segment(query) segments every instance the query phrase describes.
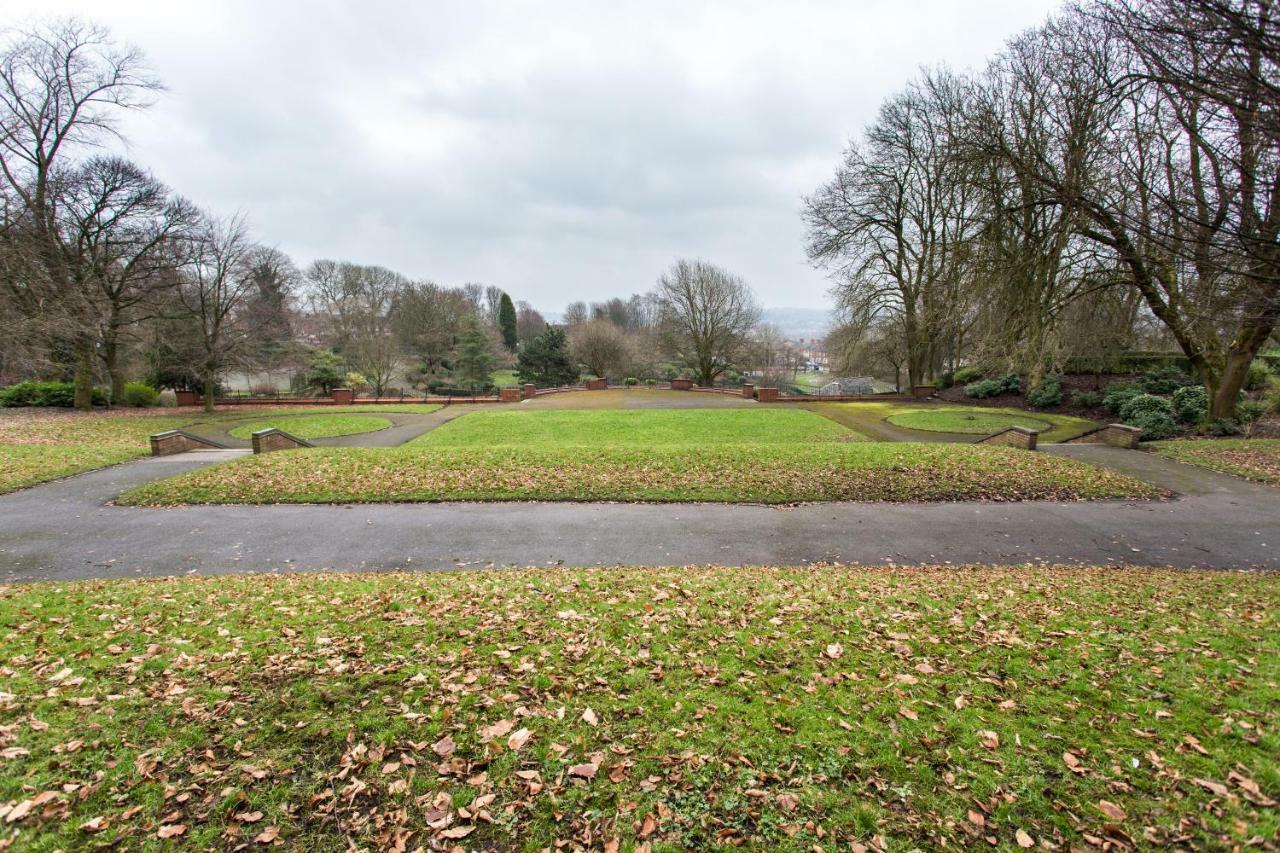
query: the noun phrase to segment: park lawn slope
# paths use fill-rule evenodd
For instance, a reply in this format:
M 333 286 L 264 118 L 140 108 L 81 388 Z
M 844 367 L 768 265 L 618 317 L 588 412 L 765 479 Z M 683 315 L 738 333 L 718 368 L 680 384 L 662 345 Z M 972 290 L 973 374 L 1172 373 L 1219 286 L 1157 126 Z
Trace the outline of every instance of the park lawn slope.
M 119 497 L 118 503 L 153 506 L 205 503 L 315 503 L 507 500 L 793 503 L 819 501 L 1075 500 L 1160 497 L 1164 494 L 1153 486 L 1067 458 L 989 446 L 857 442 L 735 447 L 577 448 L 481 448 L 414 445 L 394 449 L 320 448 L 242 458 L 136 488 Z
M 413 444 L 440 447 L 575 447 L 738 446 L 750 444 L 793 445 L 808 442 L 844 442 L 865 440 L 861 435 L 834 422 L 807 411 L 746 409 L 624 410 L 496 411 L 474 413 L 450 422 L 414 440 Z
M 1037 438 L 1041 443 L 1052 443 L 1076 436 L 1097 426 L 1096 421 L 1050 412 L 969 405 L 931 404 L 869 401 L 818 405 L 839 413 L 841 422 L 847 423 L 855 429 L 864 424 L 870 429 L 882 421 L 903 429 L 954 434 L 989 434 L 1014 425 L 1024 425 L 1043 430 Z
M 149 435 L 159 432 L 203 424 L 257 418 L 311 414 L 325 417 L 366 412 L 403 413 L 429 413 L 442 407 L 434 404 L 393 404 L 388 406 L 302 407 L 254 411 L 241 407 L 225 407 L 211 414 L 189 410 L 174 414 L 165 414 L 160 409 L 147 409 L 80 412 L 56 409 L 0 410 L 0 494 L 48 481 L 143 457 L 149 453 Z
M 1146 445 L 1159 454 L 1175 460 L 1203 467 L 1272 485 L 1280 486 L 1280 439 L 1216 439 L 1155 442 Z
M 543 569 L 410 574 L 266 575 L 0 586 L 0 843 L 26 850 L 160 847 L 166 837 L 197 850 L 277 842 L 290 849 L 531 849 L 571 847 L 698 849 L 735 843 L 755 849 L 1085 848 L 1110 839 L 1141 847 L 1224 849 L 1267 843 L 1280 829 L 1280 703 L 1280 577 L 1275 574 L 1049 567 L 858 568 L 824 565 L 798 568 Z
M 370 415 L 350 414 L 316 414 L 274 417 L 239 426 L 229 431 L 231 436 L 248 439 L 255 432 L 271 428 L 282 430 L 301 439 L 343 436 L 377 431 L 391 426 L 391 420 Z

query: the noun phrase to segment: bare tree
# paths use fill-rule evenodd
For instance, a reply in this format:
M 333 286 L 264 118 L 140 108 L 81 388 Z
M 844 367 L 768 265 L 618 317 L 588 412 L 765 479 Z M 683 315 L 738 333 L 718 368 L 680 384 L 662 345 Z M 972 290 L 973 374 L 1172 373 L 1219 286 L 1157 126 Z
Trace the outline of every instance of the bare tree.
M 13 34 L 0 53 L 0 171 L 6 208 L 2 239 L 30 241 L 32 250 L 10 253 L 40 267 L 39 272 L 8 281 L 10 303 L 22 311 L 33 327 L 69 342 L 75 354 L 76 407 L 91 406 L 95 325 L 92 305 L 85 303 L 81 264 L 70 263 L 56 223 L 53 181 L 67 152 L 117 134 L 118 118 L 123 111 L 145 107 L 161 85 L 149 72 L 140 51 L 115 44 L 106 29 L 71 18 Z
M 580 301 L 576 301 L 567 305 L 563 315 L 564 325 L 571 327 L 587 322 L 590 318 L 590 313 L 586 304 Z
M 199 374 L 202 380 L 205 412 L 213 412 L 216 381 L 219 375 L 250 340 L 244 309 L 255 289 L 253 277 L 249 274 L 248 265 L 253 249 L 242 216 L 220 219 L 206 215 L 197 234 L 186 243 L 182 282 L 178 290 L 180 303 L 198 335 L 200 357 Z
M 804 216 L 810 232 L 809 254 L 814 263 L 832 270 L 839 278 L 834 292 L 841 307 L 849 311 L 899 314 L 908 354 L 908 371 L 911 383 L 921 383 L 941 369 L 943 351 L 940 344 L 954 333 L 962 311 L 969 245 L 979 228 L 973 189 L 963 172 L 967 164 L 958 154 L 958 137 L 967 89 L 965 82 L 949 74 L 928 75 L 883 105 L 863 144 L 851 144 L 834 179 L 805 200 Z
M 531 340 L 544 332 L 547 325 L 544 316 L 529 303 L 521 300 L 517 305 L 517 337 L 520 342 Z
M 759 319 L 760 309 L 752 291 L 743 280 L 706 261 L 681 259 L 659 278 L 656 295 L 661 307 L 670 352 L 692 370 L 699 384 L 709 385 L 735 362 L 750 329 Z
M 137 324 L 154 317 L 161 306 L 159 292 L 177 285 L 175 243 L 190 237 L 199 220 L 198 211 L 188 201 L 171 195 L 169 189 L 135 165 L 117 157 L 94 157 L 55 185 L 58 240 L 86 322 L 94 322 L 101 358 L 110 381 L 112 403 L 122 400 L 125 378 L 121 351 L 127 333 Z
M 352 367 L 368 379 L 376 394 L 381 395 L 400 365 L 401 349 L 394 327 L 393 306 L 409 284 L 400 274 L 382 267 L 323 260 L 314 262 L 304 276 L 310 302 L 314 311 L 326 318 L 333 346 L 345 355 Z
M 608 319 L 596 319 L 572 328 L 569 334 L 570 351 L 574 358 L 595 376 L 605 378 L 617 375 L 630 356 L 626 333 Z
M 424 377 L 432 377 L 448 369 L 453 353 L 457 350 L 468 319 L 474 315 L 474 306 L 463 291 L 443 287 L 431 282 L 419 282 L 408 286 L 399 293 L 391 313 L 394 331 L 403 351 L 417 358 L 419 362 L 418 373 Z

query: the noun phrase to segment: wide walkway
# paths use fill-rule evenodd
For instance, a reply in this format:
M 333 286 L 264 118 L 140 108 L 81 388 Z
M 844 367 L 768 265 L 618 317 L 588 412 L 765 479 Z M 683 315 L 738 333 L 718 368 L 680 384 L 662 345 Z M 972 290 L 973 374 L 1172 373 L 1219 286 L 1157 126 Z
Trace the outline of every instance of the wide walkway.
M 267 571 L 443 569 L 493 565 L 797 564 L 822 560 L 848 563 L 1045 562 L 1126 563 L 1215 568 L 1280 567 L 1280 491 L 1139 452 L 1097 447 L 1062 447 L 1051 450 L 1112 467 L 1182 493 L 1177 500 L 1154 502 L 879 504 L 836 503 L 799 506 L 508 503 L 305 506 L 210 506 L 164 509 L 117 507 L 108 502 L 132 486 L 224 460 L 237 451 L 197 453 L 137 461 L 0 497 L 0 582 Z

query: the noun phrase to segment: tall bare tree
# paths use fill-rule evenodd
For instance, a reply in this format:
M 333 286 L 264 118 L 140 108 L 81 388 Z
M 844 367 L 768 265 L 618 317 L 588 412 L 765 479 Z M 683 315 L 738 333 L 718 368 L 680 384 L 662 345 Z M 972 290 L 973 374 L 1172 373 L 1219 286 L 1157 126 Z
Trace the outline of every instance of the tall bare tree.
M 242 352 L 251 340 L 251 319 L 244 310 L 256 287 L 248 266 L 254 247 L 249 239 L 243 217 L 218 218 L 205 215 L 197 233 L 185 243 L 183 279 L 177 292 L 186 316 L 198 335 L 200 359 L 199 374 L 203 382 L 204 409 L 213 412 L 217 379 L 236 355 Z
M 690 368 L 699 384 L 710 385 L 732 365 L 741 351 L 749 331 L 759 320 L 760 308 L 751 289 L 742 279 L 706 261 L 679 259 L 659 279 L 655 294 L 660 305 L 670 353 Z
M 95 145 L 118 133 L 118 119 L 124 111 L 146 107 L 161 84 L 151 75 L 140 51 L 114 43 L 106 29 L 73 18 L 14 33 L 0 51 L 0 174 L 7 209 L 2 239 L 28 241 L 31 249 L 8 253 L 28 261 L 39 270 L 7 281 L 9 301 L 40 334 L 67 340 L 75 353 L 76 407 L 88 408 L 91 404 L 96 326 L 93 305 L 83 297 L 92 290 L 85 286 L 79 259 L 69 258 L 56 223 L 54 181 L 63 162 L 77 148 Z

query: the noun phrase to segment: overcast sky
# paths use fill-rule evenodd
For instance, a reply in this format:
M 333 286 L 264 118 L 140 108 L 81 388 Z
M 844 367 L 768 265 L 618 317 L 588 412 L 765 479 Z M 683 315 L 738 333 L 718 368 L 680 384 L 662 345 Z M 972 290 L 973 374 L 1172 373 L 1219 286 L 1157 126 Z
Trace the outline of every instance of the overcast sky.
M 704 257 L 746 278 L 767 306 L 823 307 L 828 303 L 826 278 L 806 264 L 799 199 L 831 175 L 845 142 L 869 122 L 879 103 L 926 63 L 977 68 L 1013 33 L 1042 21 L 1057 0 L 834 0 L 830 2 L 413 2 L 128 2 L 124 0 L 0 1 L 0 20 L 23 23 L 45 15 L 77 14 L 109 25 L 116 36 L 142 48 L 169 89 L 149 112 L 127 123 L 130 155 L 180 192 L 216 213 L 245 212 L 258 239 L 287 251 L 301 267 L 320 256 L 372 263 L 453 286 L 472 280 L 496 285 L 544 310 L 559 311 L 565 303 L 648 290 L 661 270 L 678 256 Z

